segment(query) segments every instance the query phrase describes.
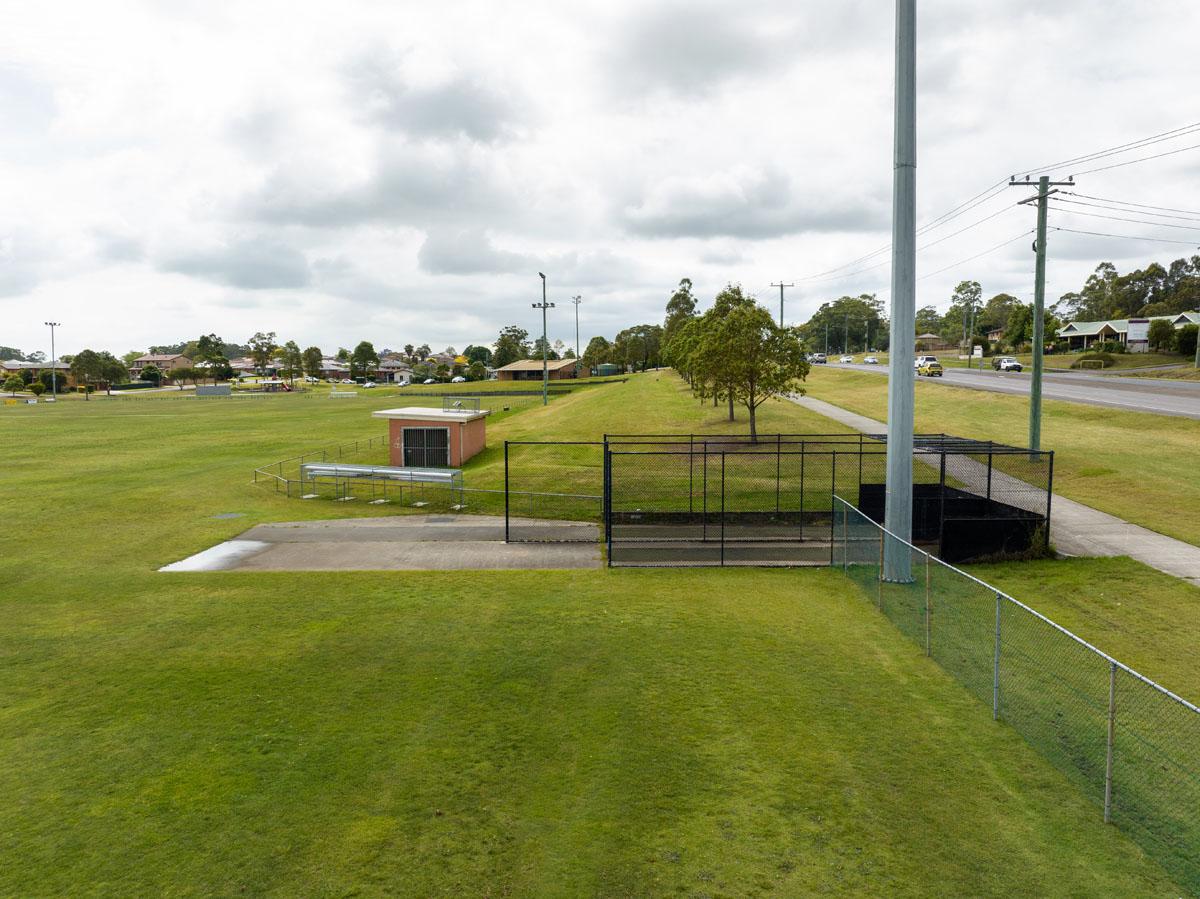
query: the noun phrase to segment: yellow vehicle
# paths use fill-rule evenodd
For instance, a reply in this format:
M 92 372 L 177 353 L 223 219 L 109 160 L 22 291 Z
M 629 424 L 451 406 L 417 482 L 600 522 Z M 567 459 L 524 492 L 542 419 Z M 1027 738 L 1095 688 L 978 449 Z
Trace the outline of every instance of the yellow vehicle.
M 943 374 L 943 369 L 940 363 L 935 360 L 924 362 L 917 370 L 918 375 L 922 375 L 930 377 L 941 377 Z

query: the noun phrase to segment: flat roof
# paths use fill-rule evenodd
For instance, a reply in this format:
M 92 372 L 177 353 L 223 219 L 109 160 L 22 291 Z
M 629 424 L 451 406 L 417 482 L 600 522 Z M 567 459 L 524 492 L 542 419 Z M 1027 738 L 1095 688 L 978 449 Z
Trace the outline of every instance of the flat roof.
M 392 419 L 436 420 L 447 421 L 468 421 L 483 418 L 490 414 L 490 410 L 446 410 L 429 407 L 402 407 L 393 409 L 380 410 L 372 413 L 373 417 Z
M 516 361 L 495 370 L 499 372 L 510 371 L 527 371 L 534 370 L 541 371 L 543 366 L 543 359 L 525 359 Z M 547 370 L 556 370 L 577 364 L 578 359 L 560 359 L 558 360 L 548 360 L 546 364 Z

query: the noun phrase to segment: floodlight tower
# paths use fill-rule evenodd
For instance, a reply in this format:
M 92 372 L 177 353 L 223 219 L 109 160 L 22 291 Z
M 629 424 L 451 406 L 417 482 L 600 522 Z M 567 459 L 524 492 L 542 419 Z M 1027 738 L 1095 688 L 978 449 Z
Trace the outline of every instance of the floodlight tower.
M 577 377 L 579 372 L 581 355 L 579 332 L 579 306 L 582 301 L 581 295 L 577 295 L 572 298 L 571 302 L 575 307 L 576 352 L 576 371 Z
M 542 347 L 543 375 L 543 405 L 548 405 L 548 349 L 546 312 L 547 308 L 554 308 L 555 304 L 546 302 L 546 274 L 539 272 L 542 283 L 543 300 L 540 304 L 536 303 L 532 304 L 532 308 L 540 308 L 542 312 L 543 324 Z
M 52 398 L 57 399 L 57 385 L 56 374 L 57 370 L 56 363 L 55 334 L 55 328 L 62 325 L 57 322 L 48 321 L 43 323 L 50 328 L 51 332 L 52 358 Z
M 889 378 L 885 528 L 904 541 L 911 541 L 913 474 L 915 307 L 915 253 L 916 85 L 915 72 L 916 0 L 896 0 L 896 41 L 892 266 L 891 291 L 892 303 Z M 911 554 L 903 543 L 886 539 L 881 577 L 887 581 L 911 582 Z

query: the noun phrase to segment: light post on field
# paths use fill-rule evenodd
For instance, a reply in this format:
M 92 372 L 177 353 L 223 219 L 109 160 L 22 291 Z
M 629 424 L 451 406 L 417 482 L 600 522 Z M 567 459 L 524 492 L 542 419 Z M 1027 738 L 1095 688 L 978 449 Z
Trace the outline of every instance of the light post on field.
M 543 375 L 543 405 L 548 405 L 548 349 L 546 312 L 547 308 L 554 308 L 555 304 L 546 302 L 546 274 L 539 272 L 539 276 L 542 280 L 543 298 L 540 304 L 536 303 L 532 304 L 532 308 L 540 308 L 542 312 L 543 324 L 542 347 Z
M 576 374 L 579 374 L 581 362 L 581 356 L 579 332 L 579 306 L 582 301 L 581 295 L 575 295 L 571 301 L 575 307 L 576 352 Z
M 48 321 L 43 323 L 50 328 L 51 332 L 52 358 L 52 398 L 57 400 L 57 383 L 56 376 L 57 372 L 56 363 L 55 334 L 55 328 L 62 325 L 57 322 Z

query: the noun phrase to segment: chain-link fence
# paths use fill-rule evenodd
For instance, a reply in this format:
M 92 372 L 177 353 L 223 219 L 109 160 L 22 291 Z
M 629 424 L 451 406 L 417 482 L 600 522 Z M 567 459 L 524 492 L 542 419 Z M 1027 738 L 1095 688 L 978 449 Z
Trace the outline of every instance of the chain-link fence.
M 1187 888 L 1200 894 L 1200 709 L 1127 667 L 1015 599 L 889 533 L 840 496 L 835 498 L 833 563 L 859 584 L 864 594 L 898 628 L 1022 736 L 1103 810 L 1103 818 L 1125 830 Z
M 511 542 L 595 542 L 598 538 L 603 512 L 604 464 L 603 442 L 506 441 L 504 455 L 504 506 L 506 541 Z M 591 523 L 597 527 L 580 527 L 578 523 Z
M 852 496 L 871 518 L 882 522 L 886 497 L 887 443 L 883 436 L 857 435 L 685 435 L 605 435 L 605 536 L 611 565 L 816 565 L 830 562 L 834 495 Z M 1024 553 L 1047 546 L 1053 454 L 939 435 L 920 435 L 915 441 L 912 466 L 914 538 L 950 560 Z

